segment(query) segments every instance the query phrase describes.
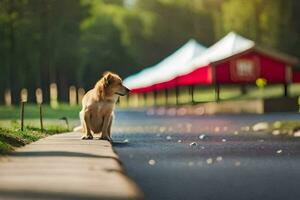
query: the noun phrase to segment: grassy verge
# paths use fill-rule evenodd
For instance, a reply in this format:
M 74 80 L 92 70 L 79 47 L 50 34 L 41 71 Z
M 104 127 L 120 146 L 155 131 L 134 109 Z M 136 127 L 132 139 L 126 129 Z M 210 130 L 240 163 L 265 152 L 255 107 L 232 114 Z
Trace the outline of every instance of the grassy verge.
M 256 132 L 264 132 L 269 133 L 275 136 L 287 138 L 291 138 L 295 137 L 299 138 L 300 136 L 299 132 L 300 130 L 300 121 L 276 121 L 274 122 L 260 122 L 256 124 L 252 125 L 252 130 Z
M 65 132 L 69 131 L 77 122 L 80 108 L 79 106 L 70 107 L 69 105 L 64 104 L 60 104 L 58 108 L 54 109 L 47 105 L 43 105 L 44 130 L 42 133 L 39 127 L 39 109 L 37 105 L 33 104 L 25 104 L 25 112 L 24 119 L 25 127 L 24 131 L 20 131 L 20 110 L 19 106 L 14 106 L 8 107 L 4 106 L 0 106 L 0 154 L 6 154 L 12 151 L 15 147 L 19 147 L 44 137 L 58 133 Z M 68 119 L 68 124 L 63 120 L 59 120 L 63 117 Z
M 18 147 L 23 146 L 31 142 L 37 141 L 37 140 L 47 136 L 63 132 L 65 132 L 69 131 L 68 127 L 65 126 L 67 125 L 59 124 L 46 124 L 44 128 L 45 129 L 42 133 L 41 131 L 36 124 L 26 125 L 24 131 L 20 131 L 20 126 L 18 122 L 14 120 L 13 120 L 9 122 L 7 121 L 1 121 L 0 126 L 0 154 L 6 154 L 14 150 L 15 147 Z
M 64 117 L 70 118 L 74 118 L 78 119 L 78 115 L 80 110 L 80 106 L 72 106 L 72 107 L 66 104 L 60 104 L 57 108 L 53 109 L 48 105 L 43 105 L 43 118 L 48 119 L 58 119 Z M 20 117 L 20 107 L 16 105 L 16 106 L 7 107 L 5 106 L 0 106 L 0 119 L 19 119 Z M 24 111 L 25 115 L 25 119 L 30 119 L 39 118 L 39 109 L 37 105 L 33 104 L 25 104 L 25 109 Z
M 272 130 L 274 134 L 274 130 L 279 130 L 282 135 L 290 136 L 294 136 L 294 133 L 299 130 L 300 130 L 300 122 L 298 121 L 282 121 L 280 122 L 278 121 L 273 123 L 273 127 Z

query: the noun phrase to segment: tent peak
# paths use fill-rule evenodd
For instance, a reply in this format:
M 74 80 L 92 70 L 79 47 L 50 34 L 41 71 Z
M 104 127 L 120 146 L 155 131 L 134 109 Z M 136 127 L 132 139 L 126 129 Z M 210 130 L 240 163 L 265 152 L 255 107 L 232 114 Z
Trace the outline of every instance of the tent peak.
M 143 87 L 149 86 L 158 82 L 164 81 L 172 76 L 177 76 L 177 72 L 184 66 L 193 59 L 203 53 L 207 48 L 199 43 L 194 39 L 190 39 L 183 45 L 175 50 L 175 51 L 155 65 L 144 69 L 138 73 L 130 76 L 125 79 L 124 82 L 125 85 L 130 88 Z
M 196 39 L 192 38 L 191 38 L 186 42 L 189 43 L 198 43 Z
M 218 42 L 223 41 L 224 44 L 226 40 L 229 48 L 230 46 L 230 49 L 228 49 L 232 55 L 227 57 L 228 58 L 241 52 L 252 49 L 278 59 L 285 62 L 292 64 L 296 64 L 299 62 L 297 58 L 294 57 L 281 52 L 276 51 L 271 48 L 262 47 L 252 40 L 246 38 L 240 35 L 233 31 L 231 32 L 230 32 Z M 239 49 L 242 51 L 237 51 Z

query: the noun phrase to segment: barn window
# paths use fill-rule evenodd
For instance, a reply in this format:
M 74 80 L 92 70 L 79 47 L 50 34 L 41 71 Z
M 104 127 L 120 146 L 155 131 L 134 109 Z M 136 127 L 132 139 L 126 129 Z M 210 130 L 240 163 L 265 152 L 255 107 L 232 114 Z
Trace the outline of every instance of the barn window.
M 255 65 L 253 61 L 251 60 L 237 60 L 236 65 L 236 72 L 238 76 L 243 77 L 250 77 L 254 75 L 255 75 L 255 68 L 254 64 Z

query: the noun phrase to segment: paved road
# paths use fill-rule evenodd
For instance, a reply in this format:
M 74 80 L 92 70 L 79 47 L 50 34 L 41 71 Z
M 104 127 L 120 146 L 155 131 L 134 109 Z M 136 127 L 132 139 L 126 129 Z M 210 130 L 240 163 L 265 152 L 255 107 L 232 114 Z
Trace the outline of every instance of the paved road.
M 203 199 L 207 200 L 234 199 L 261 199 L 265 200 L 288 199 L 300 199 L 300 139 L 283 139 L 277 136 L 249 131 L 248 126 L 257 122 L 266 121 L 273 122 L 277 120 L 300 120 L 300 115 L 287 113 L 267 115 L 227 115 L 190 117 L 148 116 L 142 112 L 118 112 L 115 123 L 113 139 L 119 141 L 128 140 L 127 144 L 114 144 L 115 149 L 121 158 L 130 177 L 135 180 L 144 192 L 147 199 L 159 200 L 176 199 Z M 199 139 L 200 134 L 205 134 L 204 140 Z

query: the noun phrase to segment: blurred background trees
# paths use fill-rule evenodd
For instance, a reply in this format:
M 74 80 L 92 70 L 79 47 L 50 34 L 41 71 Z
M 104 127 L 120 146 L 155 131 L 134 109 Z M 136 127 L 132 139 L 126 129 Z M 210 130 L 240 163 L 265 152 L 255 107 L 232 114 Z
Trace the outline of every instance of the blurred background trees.
M 265 46 L 275 48 L 300 57 L 300 30 L 299 13 L 300 3 L 296 0 L 274 0 L 270 1 L 258 0 L 246 1 L 240 0 L 109 0 L 0 0 L 0 92 L 1 96 L 7 88 L 11 89 L 14 102 L 18 102 L 20 89 L 26 87 L 29 92 L 29 97 L 33 97 L 34 90 L 38 87 L 42 88 L 47 102 L 49 98 L 49 84 L 53 82 L 58 83 L 59 99 L 67 100 L 69 86 L 74 85 L 78 87 L 91 88 L 104 71 L 109 70 L 116 72 L 125 77 L 157 62 L 169 54 L 189 39 L 194 38 L 204 45 L 211 45 L 230 31 L 235 31 Z

